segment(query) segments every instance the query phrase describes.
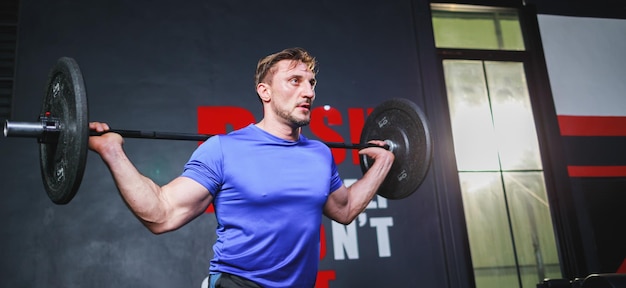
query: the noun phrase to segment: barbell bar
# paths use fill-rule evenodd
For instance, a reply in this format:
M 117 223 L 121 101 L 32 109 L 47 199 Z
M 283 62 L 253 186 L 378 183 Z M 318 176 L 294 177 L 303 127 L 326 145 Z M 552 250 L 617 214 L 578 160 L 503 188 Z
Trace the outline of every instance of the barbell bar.
M 4 137 L 38 138 L 40 142 L 50 141 L 54 142 L 61 130 L 59 121 L 55 119 L 51 119 L 45 116 L 41 116 L 38 122 L 17 122 L 5 120 L 4 127 Z M 98 132 L 91 130 L 88 136 L 99 136 L 111 132 L 119 134 L 124 138 L 147 139 L 168 140 L 191 141 L 205 141 L 209 138 L 215 136 L 210 134 L 201 134 L 174 132 L 152 131 L 112 129 L 105 132 Z M 395 145 L 391 140 L 384 140 L 386 144 L 383 146 L 369 143 L 357 144 L 349 144 L 337 142 L 322 142 L 330 148 L 349 149 L 362 149 L 372 147 L 380 147 L 389 150 L 393 152 Z
M 41 173 L 45 189 L 50 199 L 56 204 L 67 204 L 72 200 L 79 188 L 83 177 L 87 157 L 89 136 L 98 136 L 104 133 L 89 130 L 87 99 L 83 76 L 77 63 L 73 58 L 61 57 L 50 71 L 40 115 L 36 122 L 16 122 L 5 120 L 4 129 L 4 137 L 18 137 L 37 138 L 39 144 Z M 403 199 L 414 193 L 425 179 L 432 157 L 433 145 L 426 117 L 419 107 L 410 100 L 402 98 L 392 98 L 375 107 L 366 120 L 361 132 L 360 143 L 354 144 L 324 142 L 329 148 L 362 149 L 369 147 L 380 147 L 394 152 L 395 159 L 390 171 L 377 192 L 380 196 L 390 199 Z M 114 130 L 106 131 L 118 133 L 125 138 L 203 141 L 215 135 L 186 133 L 131 130 Z M 365 173 L 373 163 L 372 158 L 362 155 L 359 160 L 362 172 Z M 384 147 L 369 143 L 373 139 L 385 141 Z

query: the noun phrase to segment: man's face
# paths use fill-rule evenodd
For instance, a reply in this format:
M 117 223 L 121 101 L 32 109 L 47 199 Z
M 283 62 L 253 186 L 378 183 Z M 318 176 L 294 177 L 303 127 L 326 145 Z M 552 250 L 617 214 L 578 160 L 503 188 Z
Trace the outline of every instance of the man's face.
M 301 127 L 309 124 L 310 120 L 312 103 L 315 97 L 315 75 L 312 71 L 308 69 L 307 65 L 299 61 L 287 60 L 281 60 L 276 65 L 276 71 L 272 78 L 269 88 L 271 95 L 270 105 L 273 113 L 292 127 Z

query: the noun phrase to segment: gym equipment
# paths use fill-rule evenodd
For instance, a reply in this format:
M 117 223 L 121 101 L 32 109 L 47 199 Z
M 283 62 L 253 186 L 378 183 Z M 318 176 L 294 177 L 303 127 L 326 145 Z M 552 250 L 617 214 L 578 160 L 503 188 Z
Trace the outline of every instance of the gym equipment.
M 103 134 L 89 130 L 87 97 L 83 77 L 78 65 L 74 59 L 62 56 L 51 70 L 40 114 L 36 122 L 18 122 L 4 121 L 4 137 L 22 137 L 37 138 L 39 144 L 41 173 L 46 191 L 50 199 L 57 204 L 68 204 L 77 192 L 83 177 L 87 157 L 89 137 Z M 431 162 L 433 146 L 426 117 L 416 104 L 406 99 L 396 98 L 385 101 L 374 109 L 364 124 L 359 144 L 325 143 L 329 148 L 360 149 L 371 147 L 381 147 L 394 152 L 395 159 L 389 174 L 377 192 L 381 196 L 391 199 L 402 199 L 414 193 L 425 178 Z M 127 138 L 135 138 L 203 141 L 214 135 L 128 130 L 109 130 Z M 360 159 L 361 168 L 364 174 L 374 162 L 363 155 Z M 367 143 L 371 140 L 384 140 L 386 145 L 380 146 Z

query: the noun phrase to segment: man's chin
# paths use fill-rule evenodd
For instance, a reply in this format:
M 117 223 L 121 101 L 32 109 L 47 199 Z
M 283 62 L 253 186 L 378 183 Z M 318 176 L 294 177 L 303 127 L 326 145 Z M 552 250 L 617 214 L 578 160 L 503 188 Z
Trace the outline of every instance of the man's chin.
M 297 119 L 292 119 L 292 123 L 298 127 L 301 127 L 306 126 L 310 124 L 310 118 L 306 118 L 308 119 L 295 120 Z
M 299 127 L 308 126 L 310 124 L 310 120 L 306 120 L 308 121 L 300 121 L 296 122 L 296 125 Z

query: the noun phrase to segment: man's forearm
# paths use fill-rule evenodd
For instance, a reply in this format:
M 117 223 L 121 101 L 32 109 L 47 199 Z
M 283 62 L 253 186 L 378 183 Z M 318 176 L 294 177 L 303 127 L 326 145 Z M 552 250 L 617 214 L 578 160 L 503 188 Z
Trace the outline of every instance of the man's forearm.
M 376 163 L 370 167 L 363 177 L 348 187 L 349 193 L 349 206 L 350 204 L 348 216 L 351 223 L 367 206 L 376 193 L 378 189 L 384 181 L 385 178 L 390 168 L 391 167 L 380 163 Z
M 162 222 L 165 217 L 162 207 L 162 202 L 160 198 L 160 194 L 161 188 L 150 179 L 141 174 L 127 157 L 123 150 L 119 147 L 112 150 L 101 156 L 106 164 L 109 168 L 117 187 L 123 199 L 135 215 L 149 228 L 153 224 Z

